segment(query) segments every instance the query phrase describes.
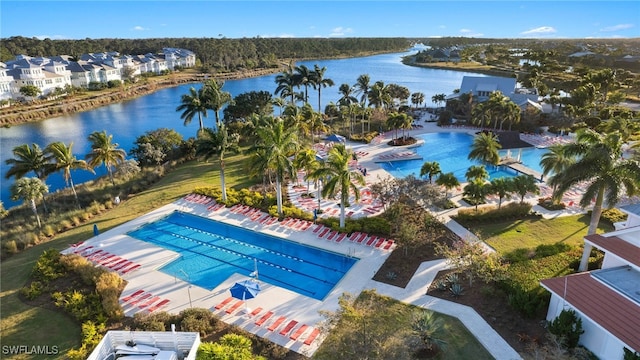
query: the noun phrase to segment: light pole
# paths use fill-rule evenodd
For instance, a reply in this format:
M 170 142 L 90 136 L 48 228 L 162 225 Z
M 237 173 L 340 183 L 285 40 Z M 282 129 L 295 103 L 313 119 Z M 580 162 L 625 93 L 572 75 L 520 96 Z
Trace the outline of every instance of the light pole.
M 190 308 L 193 308 L 192 303 L 191 295 L 190 290 L 192 286 L 190 280 L 190 276 L 184 270 L 180 269 L 180 273 L 181 272 L 187 277 L 189 284 L 187 289 L 188 293 L 189 302 L 190 304 Z

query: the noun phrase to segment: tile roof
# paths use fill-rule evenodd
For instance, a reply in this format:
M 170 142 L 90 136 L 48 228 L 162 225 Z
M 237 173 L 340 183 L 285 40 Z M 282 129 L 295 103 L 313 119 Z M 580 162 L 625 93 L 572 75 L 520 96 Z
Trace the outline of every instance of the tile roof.
M 617 236 L 606 237 L 599 234 L 592 234 L 585 237 L 585 241 L 588 241 L 596 247 L 608 253 L 611 253 L 640 268 L 640 247 L 617 237 Z
M 632 348 L 636 350 L 640 349 L 640 306 L 592 277 L 590 273 L 586 272 L 562 277 L 542 280 L 541 285 L 558 296 L 565 299 L 571 306 Z

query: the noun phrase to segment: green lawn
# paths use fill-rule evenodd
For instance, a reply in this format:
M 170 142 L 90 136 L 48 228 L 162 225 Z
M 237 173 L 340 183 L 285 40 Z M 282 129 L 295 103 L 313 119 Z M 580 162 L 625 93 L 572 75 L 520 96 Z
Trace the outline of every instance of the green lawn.
M 63 250 L 70 244 L 85 240 L 93 236 L 93 223 L 97 224 L 103 232 L 159 207 L 174 201 L 190 192 L 197 186 L 219 186 L 219 172 L 213 163 L 191 162 L 180 166 L 148 189 L 128 199 L 113 209 L 95 217 L 91 221 L 57 236 L 52 241 L 30 248 L 3 261 L 0 265 L 0 302 L 2 345 L 57 346 L 60 351 L 59 356 L 8 356 L 2 353 L 2 358 L 21 359 L 62 359 L 67 350 L 80 345 L 80 326 L 70 317 L 62 313 L 29 306 L 20 301 L 17 295 L 21 287 L 25 285 L 33 265 L 43 251 L 50 248 Z M 247 178 L 242 155 L 228 157 L 226 164 L 227 168 L 226 179 L 228 185 L 240 188 L 254 184 Z
M 564 216 L 549 220 L 541 219 L 530 219 L 478 225 L 476 224 L 469 226 L 469 230 L 476 234 L 500 254 L 506 254 L 518 249 L 533 249 L 540 245 L 550 245 L 558 243 L 563 243 L 572 247 L 584 245 L 583 238 L 587 233 L 590 217 L 586 215 L 577 215 L 573 216 Z M 605 225 L 601 220 L 598 233 L 613 230 L 610 225 Z

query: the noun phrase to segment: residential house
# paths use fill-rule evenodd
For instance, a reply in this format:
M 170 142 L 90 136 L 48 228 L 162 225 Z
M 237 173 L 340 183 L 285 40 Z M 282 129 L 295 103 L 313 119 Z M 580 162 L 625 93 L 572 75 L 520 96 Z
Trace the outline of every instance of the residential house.
M 590 245 L 605 253 L 601 269 L 541 281 L 541 285 L 552 294 L 547 314 L 547 320 L 551 321 L 557 317 L 563 309 L 573 309 L 582 321 L 584 331 L 579 343 L 602 359 L 623 359 L 624 349 L 640 353 L 640 203 L 619 207 L 628 214 L 627 220 L 615 225 L 616 230 L 609 233 L 588 235 L 584 239 L 586 245 Z

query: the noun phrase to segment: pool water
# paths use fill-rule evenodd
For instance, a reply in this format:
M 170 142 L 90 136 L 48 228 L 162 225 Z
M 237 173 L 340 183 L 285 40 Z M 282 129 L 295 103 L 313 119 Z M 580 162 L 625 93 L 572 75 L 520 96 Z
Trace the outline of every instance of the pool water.
M 248 276 L 253 272 L 256 260 L 259 280 L 290 290 L 321 301 L 359 259 L 345 256 L 340 254 L 309 246 L 193 215 L 176 211 L 167 216 L 128 233 L 131 237 L 180 253 L 180 257 L 159 270 L 191 283 L 210 290 L 215 288 L 235 272 Z
M 424 140 L 424 144 L 411 149 L 424 158 L 420 160 L 409 160 L 380 163 L 381 167 L 395 177 L 403 178 L 412 174 L 419 177 L 421 167 L 426 162 L 438 162 L 443 173 L 453 172 L 457 179 L 461 182 L 467 182 L 465 174 L 470 166 L 483 164 L 478 161 L 472 161 L 467 159 L 473 140 L 473 136 L 466 133 L 452 132 L 444 132 L 416 135 L 415 138 Z M 520 154 L 521 162 L 526 166 L 538 172 L 542 172 L 539 162 L 541 157 L 548 150 L 533 147 L 520 149 L 510 149 L 511 157 L 516 158 Z M 485 165 L 491 179 L 516 176 L 520 173 L 505 166 L 497 166 Z M 500 150 L 500 157 L 507 156 L 507 150 Z

